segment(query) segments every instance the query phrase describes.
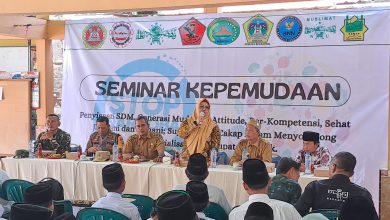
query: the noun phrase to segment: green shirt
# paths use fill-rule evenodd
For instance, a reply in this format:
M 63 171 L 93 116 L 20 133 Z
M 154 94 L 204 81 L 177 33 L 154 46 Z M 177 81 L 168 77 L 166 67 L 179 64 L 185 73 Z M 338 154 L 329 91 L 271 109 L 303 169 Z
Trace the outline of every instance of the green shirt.
M 60 129 L 58 129 L 56 134 L 54 134 L 53 139 L 45 139 L 41 140 L 41 137 L 47 132 L 43 132 L 38 135 L 37 140 L 35 143 L 35 151 L 37 151 L 38 146 L 39 142 L 42 146 L 42 150 L 48 150 L 57 151 L 57 153 L 63 153 L 66 151 L 70 151 L 71 135 L 66 132 Z
M 296 203 L 299 198 L 301 194 L 301 188 L 299 184 L 293 180 L 289 179 L 281 174 L 277 174 L 274 178 L 273 176 L 272 182 L 268 189 L 268 194 L 269 198 L 279 200 L 292 204 Z

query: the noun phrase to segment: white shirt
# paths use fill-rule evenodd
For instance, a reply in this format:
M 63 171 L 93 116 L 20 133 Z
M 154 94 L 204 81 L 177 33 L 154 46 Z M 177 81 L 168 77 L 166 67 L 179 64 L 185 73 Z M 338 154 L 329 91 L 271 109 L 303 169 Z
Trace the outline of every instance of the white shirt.
M 9 177 L 6 172 L 0 169 L 0 186 L 4 181 L 9 179 Z
M 197 215 L 200 220 L 214 220 L 214 219 L 207 217 L 206 216 L 203 212 L 196 212 Z
M 11 205 L 15 202 L 11 201 L 8 201 L 1 198 L 0 199 L 0 217 L 5 213 L 9 213 L 11 208 Z M 3 182 L 9 179 L 9 177 L 6 172 L 0 169 L 0 186 L 1 186 Z
M 301 220 L 302 218 L 301 216 L 295 208 L 290 204 L 282 201 L 271 199 L 269 198 L 267 194 L 255 194 L 249 196 L 249 200 L 243 204 L 232 210 L 229 215 L 229 220 L 243 220 L 246 213 L 249 205 L 254 202 L 262 202 L 268 204 L 273 210 L 274 220 Z
M 207 184 L 209 197 L 209 201 L 212 202 L 219 204 L 225 211 L 228 215 L 230 213 L 231 209 L 231 207 L 225 195 L 223 190 L 215 186 Z M 173 190 L 186 190 L 186 184 L 181 184 L 174 187 Z
M 109 209 L 120 213 L 124 215 L 133 220 L 142 220 L 139 213 L 138 208 L 133 204 L 127 200 L 121 197 L 121 194 L 113 192 L 108 192 L 106 196 L 101 198 L 95 203 L 92 206 L 92 207 Z

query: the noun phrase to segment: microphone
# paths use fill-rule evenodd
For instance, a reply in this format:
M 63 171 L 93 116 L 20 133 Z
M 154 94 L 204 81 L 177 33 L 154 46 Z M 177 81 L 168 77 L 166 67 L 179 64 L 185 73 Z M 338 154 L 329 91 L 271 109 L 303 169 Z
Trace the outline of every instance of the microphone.
M 202 118 L 206 115 L 205 114 L 202 110 L 200 113 L 200 117 Z M 201 121 L 199 121 L 200 126 L 201 125 Z

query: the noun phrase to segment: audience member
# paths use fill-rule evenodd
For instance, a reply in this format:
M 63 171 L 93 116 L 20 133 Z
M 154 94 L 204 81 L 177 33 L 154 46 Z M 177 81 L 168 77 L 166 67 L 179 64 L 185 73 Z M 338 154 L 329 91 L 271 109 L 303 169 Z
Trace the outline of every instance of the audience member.
M 272 182 L 268 189 L 268 195 L 271 199 L 275 199 L 283 201 L 292 204 L 296 203 L 301 195 L 301 188 L 299 184 L 298 185 L 298 180 L 300 176 L 300 170 L 299 172 L 300 165 L 299 163 L 290 158 L 284 157 L 279 162 L 277 166 L 276 172 L 276 176 L 272 178 Z
M 329 164 L 331 159 L 331 155 L 328 149 L 329 148 L 323 147 L 325 146 L 320 146 L 320 140 L 319 133 L 310 131 L 305 131 L 302 136 L 303 142 L 303 149 L 299 151 L 296 159 L 301 165 L 300 171 L 304 172 L 305 166 L 305 153 L 309 153 L 312 159 L 314 167 L 327 167 Z
M 378 220 L 379 218 L 372 202 L 365 197 L 361 196 L 352 196 L 347 199 L 346 200 L 340 212 L 339 218 L 337 219 L 342 220 Z
M 271 179 L 268 174 L 266 167 L 263 161 L 256 159 L 247 159 L 243 164 L 243 186 L 246 191 L 249 195 L 249 200 L 243 204 L 236 208 L 231 211 L 229 215 L 229 220 L 240 220 L 244 219 L 244 217 L 250 204 L 257 202 L 263 202 L 269 205 L 273 210 L 273 214 L 275 219 L 282 220 L 299 220 L 302 218 L 299 214 L 291 204 L 282 201 L 271 199 L 267 196 L 268 189 Z
M 198 220 L 195 208 L 188 193 L 186 191 L 178 190 L 173 190 L 163 194 L 156 200 L 157 218 L 159 220 Z
M 150 131 L 149 128 L 148 118 L 143 115 L 139 115 L 135 120 L 135 126 L 136 134 L 129 137 L 123 150 L 124 159 L 128 159 L 134 157 L 132 156 L 137 155 L 150 160 L 154 160 L 156 162 L 162 162 L 162 158 L 164 157 L 165 143 L 163 138 L 161 134 Z
M 199 153 L 194 153 L 196 154 L 191 155 L 188 161 L 187 167 L 185 171 L 187 176 L 190 181 L 203 181 L 207 178 L 209 174 L 207 166 L 207 160 L 203 155 Z M 219 204 L 223 208 L 227 214 L 231 211 L 231 207 L 222 189 L 221 189 L 216 186 L 208 184 L 207 187 L 208 189 L 209 201 Z M 174 187 L 173 190 L 185 190 L 187 185 L 182 184 Z
M 52 215 L 52 210 L 44 207 L 30 204 L 18 203 L 16 203 L 11 206 L 10 220 L 50 220 Z
M 262 202 L 252 202 L 248 207 L 248 209 L 245 215 L 245 216 L 244 220 L 274 220 L 272 208 L 267 204 Z
M 0 198 L 0 209 L 2 209 L 3 210 L 1 215 L 0 216 L 1 218 L 2 214 L 8 214 L 10 212 L 11 208 L 11 206 L 13 203 L 12 201 L 8 201 L 2 198 Z M 0 169 L 0 189 L 3 182 L 9 179 L 9 177 L 6 172 Z
M 243 157 L 255 159 L 259 159 L 265 162 L 272 162 L 272 148 L 270 143 L 266 139 L 261 138 L 260 133 L 261 126 L 254 118 L 250 118 L 250 119 L 247 123 L 246 127 L 245 132 L 246 139 L 241 140 L 236 147 L 233 155 L 230 160 L 229 164 L 232 165 L 237 162 L 241 167 L 243 162 Z M 246 150 L 246 155 L 242 155 L 244 150 Z
M 60 129 L 59 127 L 61 124 L 60 120 L 58 115 L 54 114 L 49 114 L 46 119 L 46 126 L 45 131 L 40 133 L 37 138 L 37 140 L 35 143 L 35 150 L 36 152 L 39 145 L 39 143 L 42 147 L 42 150 L 46 150 L 55 151 L 58 153 L 62 154 L 66 151 L 70 151 L 71 135 L 66 132 Z
M 187 183 L 186 188 L 187 193 L 189 194 L 195 208 L 198 217 L 203 220 L 213 220 L 212 218 L 208 218 L 204 213 L 204 209 L 209 205 L 209 198 L 207 186 L 206 184 L 200 181 L 191 181 Z
M 96 151 L 108 151 L 112 153 L 112 149 L 114 144 L 116 143 L 119 145 L 123 146 L 123 139 L 121 135 L 111 131 L 110 127 L 109 120 L 106 116 L 101 116 L 97 118 L 96 123 L 96 129 L 97 131 L 91 134 L 87 143 L 86 152 L 88 156 L 92 156 Z
M 38 184 L 29 187 L 26 189 L 23 195 L 24 199 L 24 202 L 30 204 L 45 207 L 54 210 L 52 192 L 52 187 L 48 185 Z
M 349 177 L 353 176 L 356 163 L 356 159 L 355 156 L 348 152 L 339 152 L 334 157 L 329 168 L 330 178 L 325 180 L 315 181 L 308 184 L 295 206 L 302 216 L 309 212 L 310 208 L 313 210 L 322 209 L 334 209 L 341 210 L 347 197 L 362 195 L 373 204 L 370 192 L 366 189 L 351 182 Z
M 126 183 L 124 173 L 121 165 L 117 163 L 113 163 L 108 165 L 103 168 L 102 172 L 103 186 L 108 192 L 106 196 L 101 198 L 92 205 L 92 207 L 109 209 L 123 214 L 129 218 L 133 220 L 141 220 L 139 212 L 136 206 L 125 199 L 121 195 L 125 188 Z

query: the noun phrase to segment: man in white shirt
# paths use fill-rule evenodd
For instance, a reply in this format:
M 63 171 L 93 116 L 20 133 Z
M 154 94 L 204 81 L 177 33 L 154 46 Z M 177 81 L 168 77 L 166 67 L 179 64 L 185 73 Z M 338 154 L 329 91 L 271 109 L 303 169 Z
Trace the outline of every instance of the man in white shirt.
M 104 188 L 108 191 L 107 196 L 100 198 L 97 202 L 92 205 L 92 207 L 109 209 L 120 213 L 126 216 L 132 220 L 141 220 L 139 212 L 136 206 L 125 199 L 121 195 L 125 188 L 126 182 L 124 177 L 124 173 L 121 165 L 117 163 L 113 163 L 104 167 L 102 171 L 103 183 Z
M 207 160 L 203 155 L 199 153 L 195 153 L 190 156 L 185 172 L 187 176 L 190 181 L 199 181 L 203 182 L 207 178 L 209 174 L 207 166 Z M 207 184 L 208 191 L 209 197 L 209 201 L 219 204 L 223 208 L 228 215 L 231 210 L 231 207 L 222 189 L 219 188 L 213 185 Z M 186 190 L 186 184 L 179 184 L 172 189 L 176 190 Z
M 278 200 L 270 199 L 267 194 L 268 190 L 268 186 L 271 181 L 271 179 L 268 174 L 265 164 L 261 160 L 255 159 L 247 159 L 243 165 L 243 186 L 246 191 L 249 195 L 249 201 L 232 210 L 229 215 L 229 220 L 243 220 L 249 206 L 251 204 L 255 202 L 262 202 L 268 204 L 272 208 L 274 217 L 275 220 L 300 220 L 302 218 L 295 208 L 290 204 Z

